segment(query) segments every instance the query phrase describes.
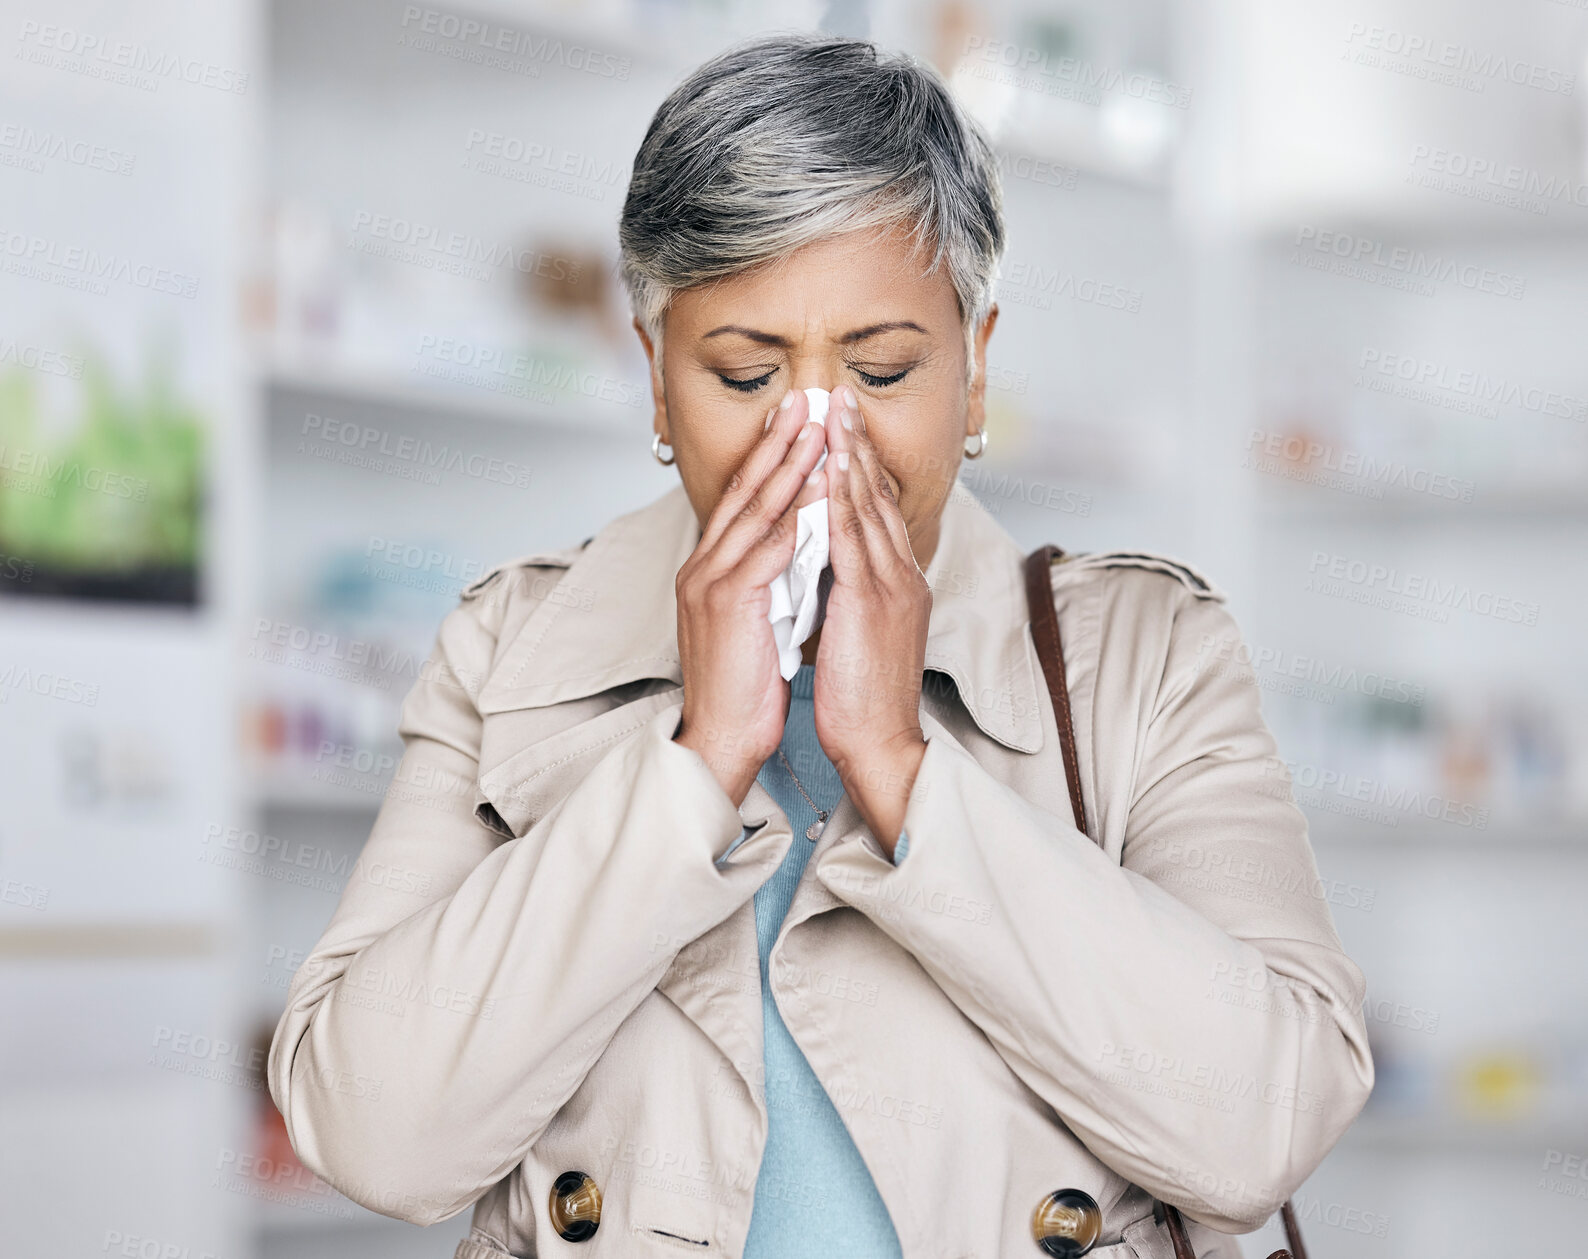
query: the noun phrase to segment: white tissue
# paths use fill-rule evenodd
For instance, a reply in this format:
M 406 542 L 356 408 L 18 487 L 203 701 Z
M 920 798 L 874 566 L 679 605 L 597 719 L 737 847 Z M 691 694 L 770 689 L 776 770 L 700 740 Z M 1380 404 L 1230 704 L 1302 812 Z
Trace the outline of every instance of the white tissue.
M 790 564 L 770 582 L 771 604 L 769 616 L 779 654 L 781 675 L 786 680 L 791 679 L 802 663 L 801 647 L 815 630 L 818 607 L 818 585 L 822 571 L 829 562 L 828 498 L 823 497 L 798 509 L 796 545 Z M 806 388 L 810 419 L 825 425 L 830 394 L 824 389 Z M 827 453 L 824 447 L 816 465 L 817 470 L 823 467 Z

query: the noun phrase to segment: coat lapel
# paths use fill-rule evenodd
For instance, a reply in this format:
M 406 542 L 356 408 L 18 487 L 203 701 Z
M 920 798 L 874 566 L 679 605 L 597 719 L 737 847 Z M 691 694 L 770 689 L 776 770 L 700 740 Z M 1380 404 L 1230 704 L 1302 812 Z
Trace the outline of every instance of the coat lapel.
M 978 501 L 956 483 L 944 508 L 938 547 L 924 573 L 934 595 L 923 666 L 951 677 L 958 697 L 982 733 L 1014 750 L 1033 754 L 1042 748 L 1045 736 L 1038 699 L 1040 668 L 1030 631 L 1020 547 Z
M 616 518 L 595 535 L 502 649 L 478 698 L 482 712 L 549 705 L 587 696 L 641 678 L 660 678 L 683 683 L 677 644 L 675 582 L 677 571 L 697 545 L 701 531 L 681 485 L 646 506 Z

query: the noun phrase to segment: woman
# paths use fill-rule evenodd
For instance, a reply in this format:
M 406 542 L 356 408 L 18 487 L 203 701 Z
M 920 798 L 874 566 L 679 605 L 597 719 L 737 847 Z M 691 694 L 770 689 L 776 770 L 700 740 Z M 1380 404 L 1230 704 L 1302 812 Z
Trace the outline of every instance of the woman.
M 849 39 L 779 36 L 741 45 L 704 65 L 662 104 L 639 150 L 621 224 L 622 265 L 653 380 L 657 458 L 676 464 L 682 485 L 574 547 L 520 557 L 465 590 L 401 716 L 406 751 L 355 874 L 292 990 L 272 1046 L 268 1080 L 301 1161 L 353 1200 L 424 1225 L 475 1207 L 460 1259 L 553 1254 L 937 1257 L 1173 1253 L 1157 1198 L 1184 1211 L 1198 1256 L 1237 1255 L 1227 1235 L 1257 1228 L 1314 1168 L 1358 1113 L 1374 1079 L 1361 1011 L 1363 980 L 1334 933 L 1305 830 L 1250 679 L 1202 668 L 1211 649 L 1239 642 L 1220 589 L 1167 557 L 1107 551 L 1052 566 L 1080 758 L 1067 772 L 1030 633 L 1019 546 L 955 481 L 960 453 L 980 454 L 993 273 L 1004 243 L 996 162 L 930 70 Z M 798 507 L 828 497 L 832 572 L 823 619 L 785 683 L 769 621 L 768 585 L 792 557 Z M 827 425 L 807 424 L 806 387 L 832 391 Z M 1072 824 L 1067 773 L 1079 774 L 1091 835 Z

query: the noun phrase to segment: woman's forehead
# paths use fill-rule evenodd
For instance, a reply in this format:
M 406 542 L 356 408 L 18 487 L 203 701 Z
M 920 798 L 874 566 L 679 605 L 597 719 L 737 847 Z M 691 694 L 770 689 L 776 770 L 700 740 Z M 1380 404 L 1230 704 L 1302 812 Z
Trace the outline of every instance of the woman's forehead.
M 906 339 L 958 330 L 956 291 L 942 269 L 923 275 L 921 265 L 865 253 L 825 253 L 806 250 L 781 262 L 776 269 L 761 268 L 676 294 L 669 313 L 670 326 L 688 335 L 725 344 L 756 342 L 776 348 L 794 339 L 807 340 L 817 337 L 843 343 L 877 338 Z

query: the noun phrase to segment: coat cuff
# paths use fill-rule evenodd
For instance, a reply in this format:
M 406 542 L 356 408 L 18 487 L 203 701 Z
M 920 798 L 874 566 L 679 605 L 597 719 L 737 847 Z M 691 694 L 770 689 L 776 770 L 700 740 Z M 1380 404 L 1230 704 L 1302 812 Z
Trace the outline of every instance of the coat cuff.
M 742 845 L 758 831 L 767 824 L 769 819 L 743 825 L 740 834 L 716 859 L 715 864 L 722 865 Z
M 859 846 L 873 861 L 896 869 L 903 861 L 908 851 L 909 841 L 906 827 L 901 826 L 900 836 L 895 846 L 891 858 L 885 852 L 880 842 L 868 828 L 864 830 L 859 841 Z

